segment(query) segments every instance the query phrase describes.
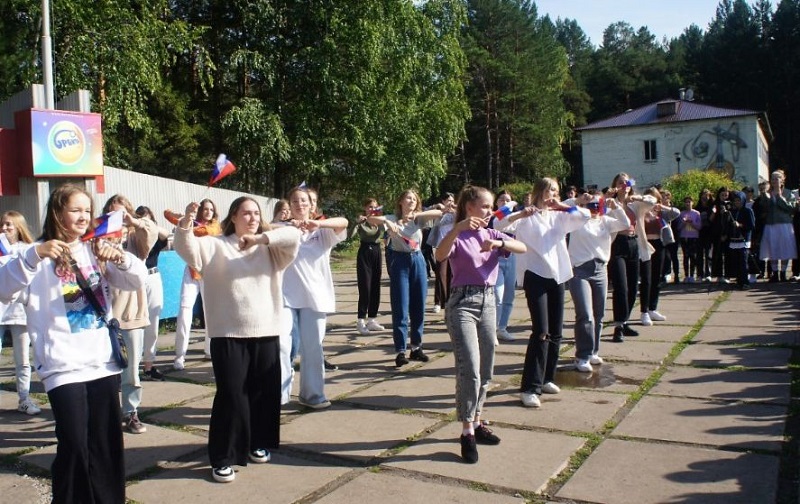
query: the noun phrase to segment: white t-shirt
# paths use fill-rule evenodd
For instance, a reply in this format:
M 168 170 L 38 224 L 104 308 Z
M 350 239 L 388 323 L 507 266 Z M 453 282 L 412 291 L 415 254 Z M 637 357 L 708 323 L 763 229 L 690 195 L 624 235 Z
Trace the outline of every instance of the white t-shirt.
M 285 306 L 289 308 L 308 308 L 317 312 L 328 313 L 335 313 L 335 296 L 332 276 L 330 266 L 330 254 L 333 247 L 346 238 L 346 228 L 338 233 L 328 227 L 307 233 L 303 233 L 300 240 L 300 245 L 297 257 L 284 273 L 283 290 Z

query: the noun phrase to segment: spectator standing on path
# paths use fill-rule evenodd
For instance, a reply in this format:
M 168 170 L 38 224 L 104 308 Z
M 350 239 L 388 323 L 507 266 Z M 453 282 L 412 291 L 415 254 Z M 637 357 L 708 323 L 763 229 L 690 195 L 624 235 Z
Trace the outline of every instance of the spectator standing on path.
M 207 326 L 211 341 L 211 355 L 216 387 L 209 425 L 208 448 L 213 478 L 220 483 L 235 480 L 235 473 L 231 466 L 269 462 L 269 449 L 278 447 L 280 440 L 280 410 L 281 384 L 280 339 L 282 303 L 281 285 L 284 269 L 296 258 L 300 232 L 295 227 L 287 226 L 271 229 L 262 219 L 260 207 L 254 199 L 243 195 L 232 202 L 228 215 L 222 223 L 222 236 L 195 237 L 193 225 L 199 204 L 189 203 L 176 231 L 174 247 L 188 265 L 201 273 L 211 288 L 206 291 Z
M 376 321 L 380 302 L 380 285 L 382 273 L 382 259 L 380 247 L 380 241 L 385 227 L 371 224 L 367 220 L 370 215 L 378 215 L 383 212 L 374 198 L 367 198 L 364 203 L 364 214 L 358 217 L 357 222 L 350 236 L 358 235 L 360 243 L 356 259 L 358 292 L 359 294 L 357 308 L 357 331 L 364 336 L 372 331 L 382 331 L 386 329 Z
M 728 284 L 729 280 L 727 278 L 730 274 L 730 268 L 729 251 L 727 231 L 730 229 L 730 205 L 729 196 L 730 192 L 727 187 L 720 187 L 717 192 L 716 199 L 709 215 L 709 226 L 711 230 L 712 257 L 711 274 L 721 284 Z
M 589 211 L 578 207 L 565 205 L 559 201 L 559 187 L 555 180 L 543 177 L 535 183 L 532 195 L 533 205 L 506 217 L 497 223 L 497 230 L 515 231 L 517 239 L 527 246 L 527 252 L 519 256 L 517 268 L 517 282 L 523 285 L 532 322 L 532 329 L 527 348 L 520 387 L 520 400 L 525 407 L 541 407 L 539 396 L 543 393 L 557 394 L 561 390 L 554 382 L 563 330 L 563 317 L 565 297 L 565 282 L 571 278 L 572 272 L 566 241 L 567 234 L 582 227 L 590 217 Z M 581 199 L 589 199 L 588 194 Z
M 699 212 L 693 208 L 693 198 L 688 195 L 684 198 L 684 209 L 680 214 L 677 220 L 679 223 L 679 233 L 681 248 L 683 255 L 684 279 L 685 283 L 694 283 L 696 279 L 701 281 L 702 277 L 702 266 L 703 258 L 698 256 L 702 253 L 698 244 L 701 225 L 701 216 Z
M 642 326 L 651 326 L 654 321 L 666 321 L 666 317 L 657 310 L 660 292 L 661 276 L 664 270 L 665 246 L 675 242 L 674 236 L 670 223 L 680 215 L 680 210 L 661 203 L 663 200 L 660 192 L 654 187 L 650 187 L 645 192 L 645 197 L 655 198 L 656 204 L 642 215 L 642 225 L 649 245 L 648 249 L 652 249 L 649 261 L 641 261 L 640 302 L 641 320 Z
M 148 317 L 151 323 L 144 329 L 143 375 L 143 379 L 161 381 L 165 379 L 163 374 L 154 366 L 157 350 L 160 316 L 163 306 L 163 284 L 158 265 L 158 259 L 160 252 L 168 246 L 169 232 L 157 225 L 153 212 L 146 206 L 138 206 L 135 211 L 137 218 L 148 219 L 156 225 L 157 234 L 157 240 L 150 249 L 145 260 L 148 273 L 146 285 L 146 292 L 148 307 Z
M 15 368 L 16 388 L 18 396 L 18 402 L 17 411 L 30 415 L 40 414 L 41 408 L 29 397 L 30 389 L 31 370 L 30 361 L 30 348 L 31 342 L 27 327 L 25 308 L 21 303 L 15 302 L 8 304 L 0 303 L 0 350 L 2 346 L 3 333 L 8 330 L 12 337 Z M 10 249 L 0 262 L 5 263 L 14 255 L 22 253 L 34 240 L 27 226 L 26 220 L 22 214 L 14 210 L 3 213 L 0 219 L 0 225 L 10 245 Z
M 571 232 L 568 247 L 573 276 L 568 282 L 568 286 L 576 313 L 576 319 L 574 327 L 575 347 L 575 369 L 580 372 L 593 372 L 592 366 L 602 364 L 603 360 L 599 354 L 600 338 L 602 332 L 608 287 L 607 266 L 610 257 L 613 238 L 617 232 L 627 229 L 630 225 L 627 214 L 613 199 L 603 200 L 595 195 L 585 206 L 590 212 L 591 217 L 582 227 Z
M 788 194 L 784 192 L 784 174 L 780 171 L 776 171 L 771 174 L 769 192 L 760 197 L 760 210 L 763 214 L 764 228 L 761 244 L 760 258 L 769 262 L 771 271 L 770 282 L 786 281 L 786 275 L 789 260 L 798 258 L 792 221 L 795 201 L 786 198 Z
M 142 387 L 139 374 L 139 367 L 143 354 L 145 328 L 150 326 L 146 285 L 134 291 L 112 288 L 112 311 L 116 314 L 128 351 L 129 365 L 122 371 L 121 382 L 121 393 L 123 420 L 127 431 L 133 434 L 140 434 L 146 432 L 146 428 L 138 417 L 138 408 L 142 400 Z M 132 205 L 124 195 L 116 194 L 107 200 L 103 209 L 104 214 L 119 211 L 123 212 L 123 233 L 121 238 L 113 239 L 115 243 L 141 260 L 145 260 L 158 238 L 158 231 L 155 222 L 142 218 L 136 218 Z
M 709 217 L 713 208 L 713 198 L 710 190 L 706 188 L 701 190 L 696 207 L 701 216 L 701 224 L 698 242 L 698 280 L 707 282 L 711 282 L 711 260 L 712 234 Z
M 430 227 L 432 220 L 442 217 L 442 211 L 434 209 L 422 212 L 422 203 L 416 191 L 410 189 L 403 192 L 397 199 L 393 215 L 379 216 L 371 216 L 368 220 L 375 225 L 384 224 L 388 231 L 391 250 L 390 273 L 390 298 L 392 310 L 393 337 L 396 355 L 395 362 L 397 368 L 409 363 L 409 359 L 424 362 L 430 359 L 422 350 L 425 305 L 427 294 L 427 278 L 424 259 L 420 250 L 423 228 Z M 406 358 L 407 340 L 410 336 L 411 354 Z
M 272 224 L 283 224 L 287 222 L 291 219 L 291 211 L 289 202 L 285 199 L 279 199 L 275 204 L 273 210 L 273 215 Z
M 496 322 L 495 313 L 494 285 L 498 274 L 498 257 L 527 251 L 525 245 L 498 231 L 486 227 L 492 212 L 493 196 L 486 188 L 467 186 L 460 193 L 455 217 L 456 223 L 440 242 L 436 252 L 436 261 L 449 259 L 453 275 L 451 294 L 445 312 L 445 321 L 454 350 L 456 377 L 456 405 L 458 420 L 462 422 L 462 433 L 460 439 L 462 459 L 468 463 L 478 462 L 477 444 L 499 445 L 500 439 L 479 420 L 493 373 Z
M 671 229 L 669 232 L 662 232 L 662 240 L 665 250 L 663 272 L 659 279 L 664 278 L 666 281 L 666 275 L 671 274 L 673 283 L 680 283 L 680 267 L 678 253 L 679 248 L 680 224 L 677 217 L 669 222 Z M 673 208 L 672 199 L 672 195 L 668 190 L 664 189 L 659 191 L 662 196 L 662 203 L 664 207 Z M 671 232 L 672 242 L 669 242 L 669 234 Z M 678 211 L 679 216 L 680 209 L 675 207 Z
M 729 237 L 729 244 L 731 251 L 731 263 L 736 274 L 737 286 L 741 289 L 745 289 L 749 288 L 748 274 L 748 259 L 752 233 L 755 226 L 755 219 L 752 210 L 745 206 L 746 200 L 745 192 L 734 191 L 731 195 L 732 206 L 731 211 L 730 229 L 727 233 Z
M 499 267 L 498 276 L 495 286 L 496 314 L 497 322 L 496 334 L 498 341 L 511 342 L 516 338 L 508 332 L 508 326 L 516 293 L 516 267 L 517 259 L 515 254 L 501 254 L 499 258 Z M 514 203 L 511 193 L 504 190 L 498 193 L 495 211 Z M 489 219 L 489 228 L 494 228 L 498 218 L 496 214 Z M 504 233 L 507 238 L 514 239 L 513 233 Z
M 455 222 L 455 195 L 450 192 L 445 192 L 440 196 L 439 203 L 427 208 L 441 210 L 442 216 L 437 219 L 430 230 L 427 242 L 434 252 L 443 236 L 451 229 Z M 446 304 L 449 294 L 449 290 L 451 278 L 451 272 L 446 257 L 443 261 L 438 261 L 434 259 L 434 301 L 433 312 L 438 314 Z
M 180 293 L 180 305 L 176 322 L 175 357 L 173 366 L 177 370 L 184 369 L 186 356 L 188 348 L 193 316 L 193 311 L 198 295 L 202 296 L 203 281 L 201 275 L 187 266 L 184 271 Z M 220 234 L 220 228 L 216 206 L 210 199 L 203 199 L 199 204 L 199 210 L 192 231 L 198 236 L 215 236 Z M 204 352 L 205 358 L 210 358 L 210 340 L 206 330 Z M 164 214 L 174 225 L 181 216 L 168 211 Z
M 93 228 L 93 206 L 90 194 L 76 185 L 66 184 L 54 190 L 48 199 L 41 240 L 9 260 L 0 270 L 0 292 L 4 303 L 19 301 L 25 306 L 28 328 L 34 348 L 35 367 L 47 393 L 55 422 L 57 442 L 56 455 L 51 467 L 53 504 L 98 502 L 125 503 L 125 476 L 121 414 L 118 390 L 120 368 L 113 356 L 111 336 L 105 321 L 113 317 L 110 286 L 134 291 L 144 287 L 146 275 L 144 263 L 130 253 L 120 251 L 103 240 L 81 241 L 81 237 Z M 89 299 L 88 290 L 106 312 L 106 320 L 98 314 Z M 84 289 L 79 285 L 75 270 L 85 278 Z
M 648 244 L 643 226 L 643 215 L 656 204 L 655 198 L 638 195 L 634 193 L 635 182 L 625 173 L 620 172 L 613 180 L 611 190 L 615 192 L 616 204 L 626 212 L 630 223 L 629 227 L 619 232 L 612 243 L 609 267 L 610 280 L 613 286 L 612 302 L 615 327 L 613 337 L 614 342 L 623 342 L 625 337 L 638 336 L 638 332 L 628 325 L 628 320 L 635 303 L 641 264 L 650 260 L 653 247 Z
M 301 230 L 300 244 L 296 259 L 288 266 L 284 276 L 283 291 L 284 306 L 289 311 L 284 316 L 291 316 L 293 339 L 299 340 L 300 378 L 299 404 L 315 409 L 323 409 L 331 405 L 324 392 L 325 372 L 326 367 L 323 351 L 323 341 L 326 330 L 327 313 L 335 313 L 335 295 L 330 263 L 330 254 L 334 246 L 345 239 L 348 222 L 344 217 L 312 218 L 310 213 L 311 205 L 308 191 L 299 187 L 292 190 L 288 196 L 291 207 L 291 225 Z M 283 350 L 282 355 L 284 387 L 282 394 L 286 398 L 291 388 L 291 359 Z

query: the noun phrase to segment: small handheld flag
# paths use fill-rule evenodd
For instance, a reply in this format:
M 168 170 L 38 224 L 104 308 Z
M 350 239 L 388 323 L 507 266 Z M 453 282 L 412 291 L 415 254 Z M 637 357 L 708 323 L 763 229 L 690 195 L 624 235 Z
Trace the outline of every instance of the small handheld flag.
M 411 249 L 414 250 L 418 250 L 419 248 L 419 244 L 416 240 L 408 238 L 400 234 L 400 236 L 404 242 L 406 242 Z
M 210 180 L 208 184 L 209 187 L 225 177 L 236 171 L 236 168 L 230 160 L 228 160 L 225 154 L 220 154 L 215 163 Z
M 498 220 L 502 219 L 507 216 L 513 213 L 514 209 L 517 205 L 517 202 L 511 201 L 503 206 L 498 208 L 493 214 Z
M 377 206 L 379 207 L 370 208 L 369 211 L 369 216 L 379 216 L 383 215 L 383 206 Z
M 307 188 L 307 184 L 305 180 L 304 180 L 298 186 L 297 185 L 298 189 L 306 190 Z
M 633 187 L 637 184 L 636 183 L 635 179 L 631 179 L 633 178 L 629 179 L 628 179 L 625 184 L 628 187 Z
M 87 241 L 93 238 L 104 238 L 121 237 L 123 230 L 123 210 L 118 210 L 101 216 L 95 220 L 95 228 L 86 234 L 80 239 L 83 241 Z
M 12 248 L 11 243 L 10 243 L 6 234 L 0 232 L 0 257 L 5 256 L 11 254 Z

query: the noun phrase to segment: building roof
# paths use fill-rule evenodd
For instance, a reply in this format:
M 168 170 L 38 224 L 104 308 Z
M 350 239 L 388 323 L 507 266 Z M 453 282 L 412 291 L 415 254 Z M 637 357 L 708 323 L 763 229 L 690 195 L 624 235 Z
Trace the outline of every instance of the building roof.
M 599 129 L 672 123 L 679 122 L 751 115 L 760 115 L 761 113 L 757 111 L 742 109 L 721 108 L 684 100 L 666 100 L 646 105 L 608 118 L 597 121 L 575 129 L 579 131 L 594 130 Z

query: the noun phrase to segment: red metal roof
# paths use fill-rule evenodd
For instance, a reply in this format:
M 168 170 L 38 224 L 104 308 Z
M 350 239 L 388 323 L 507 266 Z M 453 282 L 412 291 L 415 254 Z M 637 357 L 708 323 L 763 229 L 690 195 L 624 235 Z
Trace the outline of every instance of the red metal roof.
M 706 105 L 691 101 L 679 100 L 666 100 L 653 103 L 577 128 L 576 130 L 581 131 L 598 129 L 670 123 L 688 121 L 761 114 L 760 112 L 751 110 L 722 108 Z M 657 115 L 658 104 L 676 103 L 677 113 L 661 117 Z

